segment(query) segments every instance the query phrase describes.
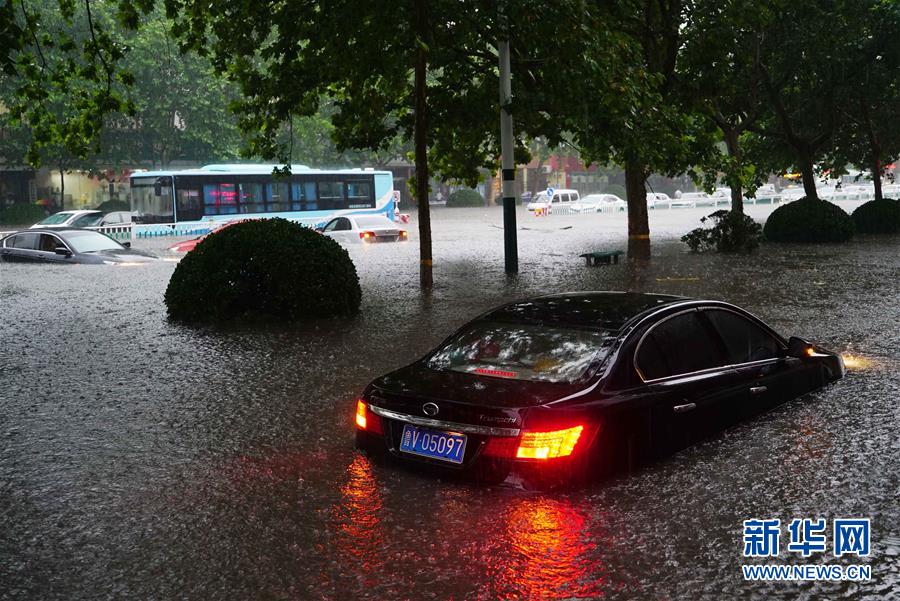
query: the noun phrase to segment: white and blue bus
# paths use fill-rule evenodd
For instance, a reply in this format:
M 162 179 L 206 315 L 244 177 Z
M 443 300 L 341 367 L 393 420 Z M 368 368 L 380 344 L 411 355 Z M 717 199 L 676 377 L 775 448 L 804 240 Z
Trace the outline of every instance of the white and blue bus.
M 334 215 L 353 214 L 383 214 L 393 220 L 396 206 L 392 172 L 366 169 L 320 170 L 292 164 L 290 176 L 276 177 L 273 172 L 274 165 L 222 164 L 181 171 L 150 171 L 133 173 L 130 178 L 131 191 L 130 204 L 134 223 L 144 235 L 170 235 L 201 233 L 222 222 L 248 218 L 281 217 L 313 227 L 321 226 Z M 160 227 L 146 227 L 155 224 Z

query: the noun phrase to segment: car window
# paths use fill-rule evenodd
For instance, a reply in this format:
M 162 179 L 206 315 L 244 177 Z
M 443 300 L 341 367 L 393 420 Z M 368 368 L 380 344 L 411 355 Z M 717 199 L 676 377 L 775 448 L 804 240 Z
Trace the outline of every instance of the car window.
M 347 231 L 352 229 L 352 225 L 349 219 L 345 218 L 337 218 L 337 224 L 335 229 L 339 231 Z
M 102 218 L 102 224 L 117 224 L 122 222 L 122 217 L 121 213 L 110 213 Z
M 636 365 L 644 379 L 648 380 L 690 373 L 716 367 L 727 363 L 726 358 L 721 355 L 717 341 L 699 318 L 697 312 L 692 311 L 666 319 L 650 329 L 641 342 L 636 354 Z
M 87 214 L 79 217 L 73 221 L 71 225 L 74 227 L 87 227 L 95 225 L 102 219 L 102 215 L 98 214 Z
M 722 338 L 729 356 L 729 363 L 737 364 L 775 358 L 779 356 L 781 345 L 775 338 L 761 327 L 746 318 L 731 311 L 712 309 L 708 309 L 703 312 L 710 320 Z
M 354 218 L 358 226 L 362 228 L 396 227 L 395 223 L 383 216 L 379 215 L 370 215 L 368 216 L 359 216 Z
M 335 219 L 331 221 L 325 226 L 323 231 L 330 232 L 335 230 L 339 221 L 338 219 Z
M 53 253 L 57 247 L 63 245 L 61 241 L 57 237 L 50 234 L 41 234 L 39 239 L 38 250 Z
M 580 378 L 595 361 L 605 356 L 616 336 L 611 332 L 563 327 L 549 327 L 535 324 L 479 321 L 467 326 L 436 352 L 428 361 L 429 368 L 513 379 L 559 383 L 572 382 Z
M 7 241 L 7 246 L 12 248 L 33 250 L 37 248 L 37 245 L 39 236 L 35 233 L 22 233 L 11 237 L 11 239 Z

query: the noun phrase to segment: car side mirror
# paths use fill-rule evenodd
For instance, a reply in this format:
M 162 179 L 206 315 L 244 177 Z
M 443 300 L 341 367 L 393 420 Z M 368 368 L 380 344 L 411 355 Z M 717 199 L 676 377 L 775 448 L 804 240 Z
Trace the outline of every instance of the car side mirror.
M 131 248 L 131 243 L 130 241 L 126 241 L 121 243 L 125 248 Z
M 68 258 L 72 256 L 71 250 L 70 252 L 69 249 L 64 246 L 57 246 L 54 250 L 55 254 L 67 257 Z
M 808 358 L 815 352 L 814 347 L 811 343 L 801 338 L 792 335 L 788 342 L 788 356 L 804 359 Z

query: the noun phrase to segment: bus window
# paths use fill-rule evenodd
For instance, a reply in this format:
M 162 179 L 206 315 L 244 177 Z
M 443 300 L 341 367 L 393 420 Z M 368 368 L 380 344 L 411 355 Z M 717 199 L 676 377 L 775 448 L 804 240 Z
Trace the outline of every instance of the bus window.
M 203 218 L 203 208 L 200 197 L 200 190 L 196 188 L 184 188 L 179 185 L 177 189 L 177 219 L 180 221 L 191 221 Z
M 133 178 L 131 188 L 131 207 L 137 223 L 171 223 L 174 218 L 174 204 L 172 194 L 172 182 L 170 177 L 162 177 L 156 178 L 148 177 L 146 178 Z
M 311 181 L 306 181 L 302 182 L 295 182 L 292 184 L 293 192 L 292 210 L 317 210 L 318 206 L 316 192 L 315 182 Z
M 205 216 L 235 214 L 238 212 L 237 205 L 237 185 L 233 183 L 220 183 L 218 184 L 207 184 L 203 185 L 204 193 Z
M 348 208 L 352 209 L 357 208 L 372 208 L 375 206 L 371 183 L 366 181 L 349 181 L 347 184 Z
M 268 212 L 282 212 L 291 210 L 288 192 L 288 183 L 273 183 L 267 184 L 267 190 Z
M 346 202 L 344 196 L 344 184 L 340 181 L 319 181 L 318 186 L 318 192 L 319 208 L 323 210 L 342 209 L 346 208 Z
M 240 183 L 241 194 L 240 201 L 240 213 L 260 213 L 265 212 L 265 207 L 262 192 L 262 184 L 256 183 Z

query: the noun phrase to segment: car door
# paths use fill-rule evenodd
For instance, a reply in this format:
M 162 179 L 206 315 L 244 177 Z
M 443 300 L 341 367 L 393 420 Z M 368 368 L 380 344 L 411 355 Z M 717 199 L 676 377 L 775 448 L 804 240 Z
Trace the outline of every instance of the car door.
M 759 413 L 811 390 L 819 384 L 815 366 L 795 357 L 788 356 L 785 344 L 765 326 L 742 314 L 726 308 L 704 308 L 703 315 L 717 332 L 726 348 L 730 361 L 741 378 L 743 393 L 739 403 L 738 417 L 745 418 Z
M 340 219 L 335 218 L 337 219 L 333 219 L 326 224 L 322 230 L 323 234 L 333 239 L 338 239 L 338 232 L 336 232 L 336 228 Z
M 698 309 L 693 308 L 666 317 L 653 325 L 643 334 L 635 350 L 635 367 L 651 400 L 651 436 L 657 449 L 668 452 L 682 448 L 722 428 L 728 420 L 728 415 L 743 392 L 738 374 L 728 366 L 728 359 L 714 331 L 701 319 Z
M 37 252 L 37 247 L 39 239 L 39 234 L 27 232 L 23 232 L 9 237 L 4 240 L 3 259 L 9 262 L 37 262 L 41 260 Z
M 72 253 L 64 254 L 57 254 L 56 248 L 63 248 L 69 250 L 66 244 L 57 235 L 46 233 L 40 235 L 36 249 L 36 253 L 39 261 L 49 263 L 68 263 L 72 262 Z

